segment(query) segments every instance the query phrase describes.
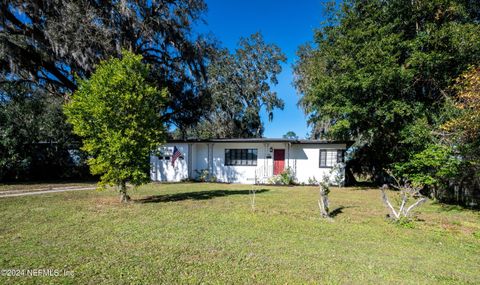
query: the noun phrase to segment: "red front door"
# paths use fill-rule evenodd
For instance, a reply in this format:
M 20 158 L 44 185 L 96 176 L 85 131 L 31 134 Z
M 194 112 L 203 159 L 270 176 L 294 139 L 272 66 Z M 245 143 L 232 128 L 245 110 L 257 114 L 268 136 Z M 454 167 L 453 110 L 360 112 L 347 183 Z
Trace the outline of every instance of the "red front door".
M 283 172 L 285 164 L 285 150 L 283 149 L 275 149 L 274 152 L 274 165 L 273 174 L 276 175 L 281 174 L 279 173 Z

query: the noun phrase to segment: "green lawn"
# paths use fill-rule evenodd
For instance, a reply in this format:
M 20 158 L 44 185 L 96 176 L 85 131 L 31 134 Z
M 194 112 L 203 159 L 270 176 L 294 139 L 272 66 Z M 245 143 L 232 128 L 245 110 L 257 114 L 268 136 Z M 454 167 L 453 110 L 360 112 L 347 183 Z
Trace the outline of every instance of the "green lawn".
M 428 203 L 418 210 L 418 220 L 412 229 L 385 222 L 385 211 L 378 191 L 349 188 L 333 189 L 330 196 L 332 209 L 339 207 L 333 223 L 319 219 L 316 187 L 280 187 L 256 186 L 261 190 L 256 196 L 256 211 L 252 213 L 248 191 L 252 186 L 217 184 L 149 184 L 131 192 L 134 199 L 143 199 L 144 203 L 119 204 L 115 191 L 82 191 L 0 199 L 0 269 L 64 269 L 75 272 L 73 277 L 0 277 L 0 283 L 127 284 L 192 283 L 239 284 L 289 283 L 356 284 L 370 283 L 413 284 L 437 283 L 480 284 L 480 213 L 454 207 Z
M 95 182 L 91 181 L 89 182 L 62 182 L 40 183 L 36 182 L 28 183 L 20 183 L 4 184 L 0 184 L 0 192 L 11 192 L 15 191 L 22 192 L 32 192 L 44 190 L 48 190 L 67 187 L 80 187 L 78 188 L 86 187 L 95 186 Z

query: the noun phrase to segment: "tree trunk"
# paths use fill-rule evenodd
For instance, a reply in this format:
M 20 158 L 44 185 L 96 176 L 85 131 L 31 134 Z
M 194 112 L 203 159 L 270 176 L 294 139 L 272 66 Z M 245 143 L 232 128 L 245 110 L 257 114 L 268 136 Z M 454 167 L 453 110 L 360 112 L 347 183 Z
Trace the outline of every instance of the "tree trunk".
M 352 169 L 348 166 L 346 166 L 345 169 L 345 179 L 344 186 L 348 186 L 355 185 L 357 182 L 355 177 L 352 171 Z
M 320 210 L 321 216 L 324 218 L 329 218 L 329 214 L 328 195 L 327 190 L 322 186 L 324 185 L 320 185 L 320 189 L 319 193 L 320 199 L 319 198 L 318 203 Z
M 127 195 L 127 190 L 126 183 L 127 182 L 123 181 L 118 185 L 117 186 L 119 190 L 120 196 L 120 202 L 123 203 L 128 203 L 130 200 L 130 196 Z

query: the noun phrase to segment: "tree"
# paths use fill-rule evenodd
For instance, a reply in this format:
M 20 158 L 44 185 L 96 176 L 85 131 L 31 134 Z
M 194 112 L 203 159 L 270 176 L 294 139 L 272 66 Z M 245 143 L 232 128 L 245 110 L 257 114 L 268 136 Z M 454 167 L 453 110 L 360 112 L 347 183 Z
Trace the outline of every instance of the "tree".
M 149 80 L 151 67 L 142 63 L 142 56 L 124 50 L 121 59 L 113 58 L 100 64 L 89 80 L 79 80 L 79 87 L 64 108 L 69 122 L 73 125 L 73 131 L 83 139 L 83 148 L 91 157 L 88 161 L 92 173 L 101 175 L 100 186 L 116 185 L 120 193 L 122 202 L 127 202 L 129 198 L 126 186 L 127 181 L 136 186 L 149 181 L 149 155 L 152 150 L 165 142 L 166 133 L 165 124 L 161 116 L 166 101 L 167 93 L 166 89 L 159 90 Z
M 480 188 L 480 67 L 471 67 L 456 80 L 454 89 L 457 95 L 454 100 L 453 109 L 454 114 L 446 123 L 441 126 L 439 133 L 442 144 L 449 145 L 455 150 L 456 158 L 461 161 L 461 167 L 454 181 L 458 187 L 458 184 L 463 190 L 463 196 L 459 198 L 471 205 L 478 204 L 478 200 Z
M 170 91 L 167 103 L 169 107 L 163 110 L 165 119 L 181 128 L 198 121 L 203 112 L 208 95 L 205 91 L 206 62 L 210 49 L 215 47 L 208 39 L 197 37 L 192 33 L 192 27 L 206 9 L 204 0 L 150 1 L 106 1 L 78 0 L 55 1 L 13 0 L 0 2 L 0 70 L 7 75 L 1 81 L 32 82 L 59 97 L 67 96 L 78 88 L 78 80 L 90 77 L 99 62 L 110 57 L 120 57 L 121 49 L 125 48 L 143 56 L 143 61 L 151 65 L 151 75 L 158 88 L 167 87 Z
M 427 202 L 427 198 L 420 194 L 420 188 L 412 186 L 408 183 L 404 185 L 400 184 L 397 180 L 397 185 L 390 185 L 394 188 L 400 192 L 400 196 L 401 200 L 400 205 L 395 205 L 391 203 L 387 195 L 386 190 L 389 188 L 386 184 L 381 187 L 381 198 L 389 212 L 388 218 L 394 222 L 403 223 L 407 223 L 411 221 L 412 211 L 416 208 Z M 414 202 L 408 205 L 409 200 L 414 200 Z
M 444 122 L 433 131 L 435 135 L 435 143 L 429 145 L 422 151 L 412 154 L 408 161 L 396 164 L 395 168 L 398 173 L 418 186 L 427 186 L 433 192 L 433 196 L 445 200 L 454 199 L 458 202 L 464 203 L 475 196 L 474 192 L 478 191 L 479 176 L 480 150 L 480 103 L 480 68 L 471 67 L 455 80 L 455 84 L 451 89 L 454 94 L 453 99 L 445 103 Z
M 281 71 L 281 63 L 287 60 L 277 45 L 265 43 L 260 33 L 256 33 L 247 38 L 241 38 L 234 54 L 225 49 L 218 50 L 208 68 L 208 87 L 212 97 L 210 106 L 204 119 L 187 133 L 189 135 L 201 138 L 250 137 L 261 137 L 263 133 L 263 124 L 260 117 L 260 113 L 263 109 L 268 113 L 270 121 L 273 117 L 273 110 L 277 108 L 283 109 L 285 103 L 270 89 L 270 85 L 278 83 L 277 76 Z
M 0 84 L 0 181 L 52 179 L 79 178 L 89 173 L 82 161 L 82 154 L 71 156 L 76 149 L 78 139 L 70 135 L 71 127 L 66 122 L 62 111 L 63 99 L 49 96 L 33 84 L 27 83 L 8 83 Z
M 453 148 L 442 144 L 438 143 L 430 145 L 424 150 L 418 153 L 413 154 L 409 160 L 405 162 L 396 164 L 395 169 L 402 177 L 412 182 L 414 187 L 418 187 L 429 186 L 433 188 L 434 192 L 439 188 L 443 188 L 448 184 L 449 180 L 456 177 L 459 173 L 461 161 L 457 156 Z
M 324 176 L 321 180 L 319 184 L 319 197 L 318 204 L 320 211 L 321 217 L 324 218 L 331 218 L 330 213 L 329 206 L 329 202 L 328 195 L 330 192 L 329 184 L 329 180 L 328 176 Z
M 446 131 L 445 135 L 452 141 L 457 143 L 455 145 L 471 148 L 476 150 L 480 150 L 480 67 L 471 67 L 457 79 L 455 89 L 458 93 L 453 106 L 459 114 L 445 123 L 441 128 Z M 472 153 L 479 153 L 476 151 L 472 151 Z
M 300 138 L 296 135 L 296 133 L 292 131 L 288 131 L 287 133 L 283 135 L 283 138 L 288 139 L 296 139 Z
M 413 154 L 423 150 L 434 140 L 431 131 L 439 124 L 446 99 L 450 93 L 449 87 L 454 79 L 470 64 L 480 61 L 480 23 L 480 5 L 475 1 L 454 0 L 413 1 L 399 0 L 384 1 L 378 0 L 351 0 L 345 2 L 316 33 L 314 45 L 307 45 L 298 50 L 299 59 L 295 67 L 297 89 L 302 95 L 300 103 L 309 116 L 309 120 L 324 137 L 338 139 L 354 139 L 358 144 L 352 161 L 364 167 L 356 169 L 367 171 L 380 180 L 384 176 L 383 169 L 396 162 L 405 161 Z

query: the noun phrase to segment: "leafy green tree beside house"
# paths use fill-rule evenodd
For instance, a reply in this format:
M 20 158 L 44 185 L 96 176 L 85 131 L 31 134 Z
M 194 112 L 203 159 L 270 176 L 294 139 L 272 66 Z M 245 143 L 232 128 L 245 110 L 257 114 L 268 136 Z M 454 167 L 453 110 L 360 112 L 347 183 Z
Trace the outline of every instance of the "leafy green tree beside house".
M 149 81 L 150 67 L 142 62 L 142 56 L 124 50 L 121 59 L 115 58 L 101 62 L 95 71 L 89 79 L 79 81 L 79 87 L 65 106 L 65 112 L 68 122 L 73 125 L 73 132 L 82 138 L 83 142 L 82 149 L 91 156 L 88 161 L 92 174 L 101 175 L 99 186 L 104 187 L 109 185 L 118 187 L 122 202 L 126 202 L 130 199 L 127 193 L 127 182 L 136 186 L 149 181 L 149 153 L 165 141 L 166 137 L 165 123 L 161 116 L 166 103 L 167 89 L 160 90 Z

